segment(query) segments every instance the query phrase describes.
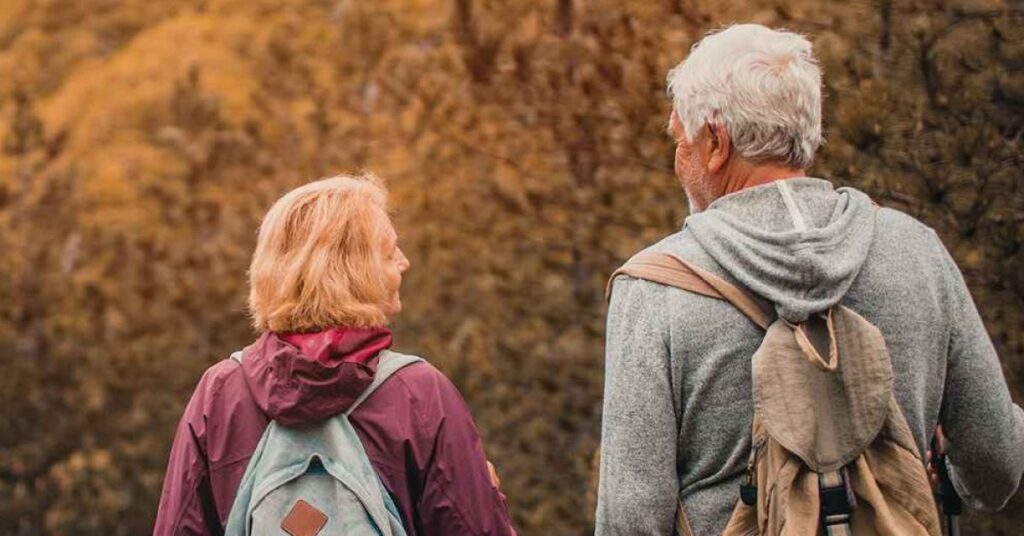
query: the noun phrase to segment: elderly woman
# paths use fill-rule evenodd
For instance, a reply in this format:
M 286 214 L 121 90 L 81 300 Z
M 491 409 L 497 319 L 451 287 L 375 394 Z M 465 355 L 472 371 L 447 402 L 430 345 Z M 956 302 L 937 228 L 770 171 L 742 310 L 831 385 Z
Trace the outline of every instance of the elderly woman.
M 385 189 L 377 178 L 341 176 L 303 185 L 278 200 L 263 219 L 250 269 L 249 309 L 260 337 L 233 359 L 224 359 L 206 371 L 195 390 L 174 437 L 154 535 L 223 534 L 244 477 L 267 427 L 284 430 L 309 430 L 344 413 L 376 475 L 393 516 L 409 536 L 496 535 L 514 534 L 503 495 L 498 490 L 468 408 L 454 385 L 434 367 L 420 360 L 399 369 L 385 381 L 373 383 L 376 372 L 393 341 L 386 322 L 402 310 L 399 292 L 403 274 L 409 267 L 387 213 Z M 306 507 L 281 527 L 291 534 L 319 534 L 328 516 Z M 372 385 L 372 396 L 359 397 Z

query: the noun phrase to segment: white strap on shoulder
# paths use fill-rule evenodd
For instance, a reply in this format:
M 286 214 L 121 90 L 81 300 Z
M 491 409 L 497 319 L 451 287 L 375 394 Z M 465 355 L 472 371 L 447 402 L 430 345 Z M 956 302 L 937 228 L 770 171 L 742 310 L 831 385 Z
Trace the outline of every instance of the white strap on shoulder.
M 360 395 L 344 414 L 349 415 L 364 401 L 382 384 L 391 376 L 399 370 L 404 367 L 424 360 L 420 357 L 398 353 L 387 350 L 382 350 L 379 355 L 377 368 L 372 382 Z
M 807 231 L 807 225 L 794 198 L 791 190 L 785 180 L 777 180 L 775 184 L 781 195 L 797 231 Z
M 230 355 L 230 359 L 231 359 L 241 364 L 242 362 L 243 351 L 239 350 L 234 352 Z

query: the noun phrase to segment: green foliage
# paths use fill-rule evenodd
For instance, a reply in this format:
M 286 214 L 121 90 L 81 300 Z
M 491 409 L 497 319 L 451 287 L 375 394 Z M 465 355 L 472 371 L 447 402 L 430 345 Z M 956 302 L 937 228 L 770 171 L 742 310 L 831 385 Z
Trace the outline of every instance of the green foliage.
M 686 204 L 671 171 L 671 145 L 661 133 L 669 113 L 663 77 L 705 30 L 746 19 L 805 31 L 814 38 L 825 72 L 827 138 L 814 174 L 864 189 L 882 203 L 907 211 L 935 227 L 962 266 L 1002 358 L 1016 400 L 1024 393 L 1024 186 L 1020 140 L 1024 125 L 1024 12 L 1003 1 L 882 0 L 869 4 L 803 0 L 616 2 L 606 0 L 206 1 L 7 0 L 0 10 L 0 119 L 0 380 L 0 532 L 14 534 L 142 534 L 152 525 L 171 436 L 191 390 L 204 368 L 254 338 L 244 313 L 245 273 L 260 217 L 273 200 L 298 183 L 343 171 L 372 170 L 390 181 L 402 243 L 413 264 L 403 289 L 406 309 L 396 324 L 398 348 L 426 355 L 458 384 L 472 407 L 522 534 L 585 534 L 592 531 L 593 457 L 599 439 L 605 278 L 626 256 L 680 227 Z M 1024 501 L 1019 494 L 1003 515 L 970 517 L 969 531 L 1010 535 L 1024 518 Z

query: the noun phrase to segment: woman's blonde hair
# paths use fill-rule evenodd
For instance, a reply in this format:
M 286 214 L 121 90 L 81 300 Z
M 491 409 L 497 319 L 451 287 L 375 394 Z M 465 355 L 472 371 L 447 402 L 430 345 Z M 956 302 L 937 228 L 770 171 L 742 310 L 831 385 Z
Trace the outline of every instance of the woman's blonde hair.
M 306 184 L 287 193 L 274 204 L 263 219 L 249 271 L 249 310 L 257 330 L 276 332 L 309 332 L 335 326 L 366 327 L 383 325 L 387 322 L 383 307 L 390 296 L 383 277 L 383 267 L 379 243 L 385 240 L 390 221 L 387 212 L 387 190 L 380 179 L 372 175 L 360 176 L 341 175 Z

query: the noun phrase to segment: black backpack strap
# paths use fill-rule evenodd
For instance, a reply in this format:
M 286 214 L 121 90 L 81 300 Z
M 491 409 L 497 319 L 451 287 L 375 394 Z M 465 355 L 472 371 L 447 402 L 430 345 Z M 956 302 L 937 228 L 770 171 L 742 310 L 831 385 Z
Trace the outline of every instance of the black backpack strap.
M 946 455 L 944 449 L 939 440 L 938 430 L 931 440 L 931 463 L 939 477 L 939 488 L 936 494 L 938 497 L 948 536 L 959 536 L 959 518 L 963 510 L 962 500 L 955 489 L 946 462 Z
M 853 511 L 856 507 L 856 499 L 849 481 L 849 477 L 845 467 L 838 470 L 819 473 L 818 478 L 819 482 L 820 518 L 821 532 L 823 536 L 853 536 L 851 525 Z

